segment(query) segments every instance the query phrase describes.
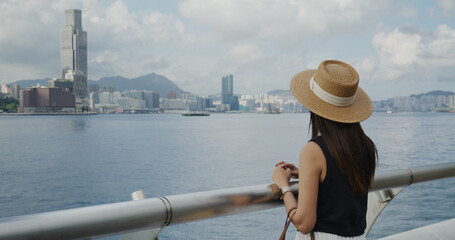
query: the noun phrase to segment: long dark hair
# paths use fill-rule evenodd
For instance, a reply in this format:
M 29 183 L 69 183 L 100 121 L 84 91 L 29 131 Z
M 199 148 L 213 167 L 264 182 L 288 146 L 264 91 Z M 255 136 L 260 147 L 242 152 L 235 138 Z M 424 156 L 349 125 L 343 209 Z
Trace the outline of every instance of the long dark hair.
M 342 123 L 329 120 L 311 112 L 310 123 L 310 127 L 312 130 L 312 138 L 317 137 L 320 133 L 327 146 L 338 168 L 345 177 L 350 185 L 355 195 L 361 195 L 367 193 L 372 183 L 375 171 L 377 158 L 377 150 L 375 145 L 371 139 L 364 133 L 360 123 Z

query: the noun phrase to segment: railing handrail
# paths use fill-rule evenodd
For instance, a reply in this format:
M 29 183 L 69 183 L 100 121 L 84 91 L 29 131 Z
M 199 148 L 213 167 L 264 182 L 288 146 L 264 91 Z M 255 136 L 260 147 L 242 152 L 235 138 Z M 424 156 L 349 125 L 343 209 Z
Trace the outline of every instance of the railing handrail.
M 258 185 L 244 187 L 192 193 L 162 197 L 93 206 L 13 217 L 0 218 L 0 239 L 71 239 L 114 235 L 151 228 L 160 228 L 181 223 L 217 217 L 260 210 L 282 206 L 281 202 L 277 199 L 269 185 Z M 372 191 L 401 187 L 413 184 L 455 176 L 455 162 L 451 162 L 377 173 L 372 187 Z M 295 194 L 298 190 L 298 184 L 293 184 L 292 189 Z

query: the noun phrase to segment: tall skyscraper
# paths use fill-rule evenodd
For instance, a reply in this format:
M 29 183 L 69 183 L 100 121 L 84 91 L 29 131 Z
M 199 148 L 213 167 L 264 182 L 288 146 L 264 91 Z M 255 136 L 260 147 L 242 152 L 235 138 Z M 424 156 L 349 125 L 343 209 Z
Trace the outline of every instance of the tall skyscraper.
M 233 96 L 233 75 L 231 74 L 222 77 L 222 104 L 230 104 L 230 96 Z
M 61 30 L 61 66 L 62 78 L 70 79 L 74 81 L 74 94 L 80 98 L 87 98 L 88 94 L 87 81 L 87 32 L 83 31 L 82 27 L 81 10 L 73 9 L 65 10 L 65 25 Z
M 222 77 L 222 91 L 221 98 L 222 104 L 229 104 L 230 106 L 230 110 L 239 110 L 239 106 L 238 99 L 237 97 L 233 95 L 233 76 L 234 75 L 230 74 Z

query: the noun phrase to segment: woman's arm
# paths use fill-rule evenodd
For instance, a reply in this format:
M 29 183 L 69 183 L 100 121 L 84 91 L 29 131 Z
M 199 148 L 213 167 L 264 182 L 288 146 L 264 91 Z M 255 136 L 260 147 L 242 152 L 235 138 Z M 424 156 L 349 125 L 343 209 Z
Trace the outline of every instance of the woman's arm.
M 284 203 L 286 208 L 286 212 L 295 207 L 297 207 L 297 211 L 294 215 L 292 221 L 297 229 L 304 234 L 309 233 L 313 228 L 316 222 L 316 214 L 318 190 L 319 183 L 321 179 L 322 172 L 325 167 L 325 159 L 321 149 L 315 142 L 308 142 L 301 151 L 299 162 L 299 197 L 297 202 L 293 195 L 288 193 L 283 196 Z M 289 185 L 289 180 L 291 175 L 291 171 L 289 168 L 285 169 L 281 167 L 277 167 L 274 171 L 273 178 L 278 187 L 282 188 Z

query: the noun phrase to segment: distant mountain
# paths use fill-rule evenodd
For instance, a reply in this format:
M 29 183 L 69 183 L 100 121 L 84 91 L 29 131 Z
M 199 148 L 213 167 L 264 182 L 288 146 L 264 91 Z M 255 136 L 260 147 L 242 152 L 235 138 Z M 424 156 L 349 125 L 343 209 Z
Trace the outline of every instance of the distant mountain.
M 408 97 L 412 97 L 417 98 L 419 99 L 424 96 L 444 96 L 446 97 L 451 95 L 455 95 L 455 92 L 448 91 L 434 90 L 436 91 L 432 91 L 425 93 L 417 94 L 413 94 Z M 283 96 L 281 97 L 288 96 L 292 96 L 292 92 L 291 94 L 290 90 L 285 90 L 277 89 L 279 90 L 274 90 L 267 93 L 268 95 Z
M 409 97 L 411 97 L 420 98 L 424 96 L 444 96 L 446 97 L 451 95 L 455 95 L 455 93 L 453 92 L 447 91 L 435 90 L 437 91 L 433 91 L 426 93 L 424 93 L 416 95 L 414 94 Z
M 23 89 L 24 89 L 31 86 L 35 86 L 38 84 L 42 86 L 48 86 L 48 81 L 52 79 L 50 78 L 44 78 L 44 79 L 26 80 L 20 80 L 7 84 L 11 87 L 15 86 L 13 85 L 15 84 L 19 84 L 22 90 Z
M 158 92 L 160 93 L 160 96 L 167 96 L 168 91 L 173 91 L 177 93 L 184 92 L 177 85 L 168 79 L 164 76 L 155 73 L 151 73 L 146 75 L 135 78 L 129 79 L 121 76 L 105 77 L 102 78 L 97 81 L 88 80 L 88 84 L 103 86 L 108 86 L 115 87 L 116 91 L 135 90 L 146 90 Z M 47 86 L 50 78 L 44 78 L 46 79 L 28 80 L 22 80 L 14 82 L 9 84 L 11 86 L 16 83 L 20 85 L 22 89 L 39 84 L 43 86 Z
M 279 90 L 274 90 L 267 93 L 269 95 L 285 96 L 290 96 L 292 95 L 290 91 L 291 90 L 285 90 L 277 89 Z
M 117 91 L 136 90 L 146 90 L 158 92 L 160 93 L 160 96 L 167 96 L 168 91 L 173 91 L 177 93 L 184 92 L 177 85 L 168 79 L 164 76 L 155 73 L 151 73 L 146 75 L 135 78 L 129 79 L 121 76 L 107 77 L 101 78 L 100 80 L 91 82 L 100 86 L 111 86 L 115 87 Z

